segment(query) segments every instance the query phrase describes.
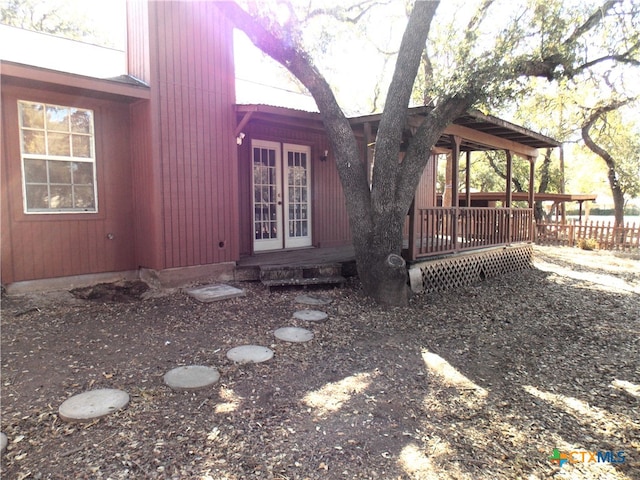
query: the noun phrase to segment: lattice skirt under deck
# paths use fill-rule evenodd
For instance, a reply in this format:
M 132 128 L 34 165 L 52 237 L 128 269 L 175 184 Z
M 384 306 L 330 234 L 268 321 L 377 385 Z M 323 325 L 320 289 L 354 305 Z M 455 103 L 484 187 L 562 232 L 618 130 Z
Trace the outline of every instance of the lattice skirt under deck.
M 472 284 L 484 279 L 498 276 L 510 272 L 525 270 L 533 267 L 533 252 L 532 245 L 527 244 L 500 248 L 465 254 L 460 254 L 441 259 L 425 261 L 413 264 L 409 270 L 411 288 L 415 293 L 442 291 Z

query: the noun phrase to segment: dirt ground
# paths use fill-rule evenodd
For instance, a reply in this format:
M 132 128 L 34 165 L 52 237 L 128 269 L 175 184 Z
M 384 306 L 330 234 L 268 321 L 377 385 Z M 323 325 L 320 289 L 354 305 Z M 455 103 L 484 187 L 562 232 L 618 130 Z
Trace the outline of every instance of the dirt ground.
M 339 289 L 265 291 L 259 284 L 241 283 L 247 297 L 208 304 L 201 304 L 179 291 L 126 290 L 92 299 L 76 298 L 67 292 L 2 298 L 1 429 L 10 441 L 1 459 L 3 479 L 259 479 L 514 479 L 519 478 L 640 479 L 640 261 L 637 257 L 571 249 L 536 247 L 536 268 L 454 291 L 418 296 L 405 308 L 380 308 L 363 297 L 356 280 Z M 95 388 L 120 388 L 131 394 L 128 408 L 91 423 L 73 424 L 59 420 L 57 407 L 70 396 Z M 177 365 L 209 365 L 218 369 L 222 379 L 212 388 L 196 392 L 173 391 L 163 384 L 162 376 Z M 302 292 L 329 299 L 327 322 L 310 325 L 291 317 L 301 306 L 294 301 Z M 225 358 L 228 349 L 243 344 L 266 345 L 275 351 L 274 359 L 262 364 L 236 365 Z M 282 326 L 306 326 L 316 335 L 310 343 L 292 344 L 276 340 L 272 332 Z M 556 448 L 572 460 L 561 467 L 550 460 Z M 604 463 L 579 452 L 602 452 Z

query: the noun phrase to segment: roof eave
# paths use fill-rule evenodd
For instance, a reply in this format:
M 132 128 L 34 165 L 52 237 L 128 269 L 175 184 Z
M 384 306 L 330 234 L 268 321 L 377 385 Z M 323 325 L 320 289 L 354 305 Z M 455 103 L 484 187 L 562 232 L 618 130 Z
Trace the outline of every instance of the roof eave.
M 91 77 L 12 62 L 0 60 L 0 77 L 3 82 L 15 84 L 19 86 L 35 88 L 44 88 L 64 93 L 101 98 L 107 98 L 131 101 L 150 98 L 150 88 L 145 84 L 129 76 L 115 78 L 103 79 Z

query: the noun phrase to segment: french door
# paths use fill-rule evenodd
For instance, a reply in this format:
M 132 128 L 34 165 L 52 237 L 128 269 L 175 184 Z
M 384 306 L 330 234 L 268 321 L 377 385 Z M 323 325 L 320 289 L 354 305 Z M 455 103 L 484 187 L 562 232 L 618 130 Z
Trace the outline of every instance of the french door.
M 310 163 L 310 148 L 306 146 L 274 142 L 253 140 L 252 147 L 253 222 L 254 252 L 311 246 Z

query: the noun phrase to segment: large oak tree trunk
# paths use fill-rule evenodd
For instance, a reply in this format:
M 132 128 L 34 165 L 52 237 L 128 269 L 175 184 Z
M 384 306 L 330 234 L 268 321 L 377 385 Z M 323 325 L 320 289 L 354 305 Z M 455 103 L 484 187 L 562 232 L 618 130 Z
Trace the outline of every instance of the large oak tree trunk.
M 391 214 L 384 216 L 380 216 L 375 223 L 375 228 L 370 231 L 355 232 L 352 228 L 358 273 L 364 292 L 378 303 L 386 305 L 406 305 L 410 297 L 410 290 L 408 284 L 408 274 L 405 261 L 401 256 L 402 234 L 401 222 Z
M 384 305 L 403 306 L 407 304 L 410 297 L 411 292 L 407 282 L 408 277 L 406 264 L 403 258 L 396 254 L 389 254 L 384 257 L 384 252 L 372 251 L 368 251 L 366 260 L 357 260 L 358 272 L 364 290 L 367 295 L 372 298 L 378 303 Z

